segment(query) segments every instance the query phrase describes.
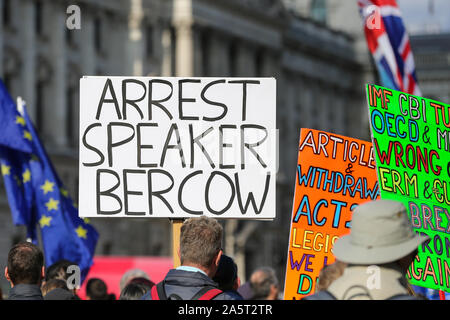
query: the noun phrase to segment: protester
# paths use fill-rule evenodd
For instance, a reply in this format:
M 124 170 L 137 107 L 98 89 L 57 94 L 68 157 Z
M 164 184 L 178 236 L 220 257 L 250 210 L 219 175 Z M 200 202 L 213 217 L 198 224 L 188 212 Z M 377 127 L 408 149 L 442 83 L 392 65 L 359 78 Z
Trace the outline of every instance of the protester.
M 253 295 L 252 300 L 277 300 L 279 292 L 279 283 L 275 273 L 274 269 L 266 266 L 267 267 L 261 267 L 255 270 L 252 274 L 250 278 L 250 285 L 252 289 Z
M 253 292 L 249 281 L 246 282 L 237 289 L 237 292 L 241 295 L 244 300 L 252 300 L 253 298 Z
M 346 266 L 346 264 L 340 261 L 335 261 L 333 264 L 327 265 L 322 268 L 319 274 L 319 278 L 318 283 L 316 290 L 317 291 L 326 290 L 333 281 L 340 277 L 343 273 Z
M 139 277 L 138 278 L 134 278 L 131 280 L 130 280 L 128 284 L 138 284 L 142 286 L 148 291 L 155 285 L 154 282 L 148 279 Z
M 50 279 L 43 284 L 41 288 L 42 293 L 44 297 L 44 300 L 79 300 L 79 297 L 74 294 L 67 286 L 66 280 L 56 279 Z
M 59 279 L 51 279 L 47 281 L 41 286 L 41 292 L 45 299 L 45 297 L 47 293 L 57 288 L 68 290 L 69 290 L 67 286 L 66 281 Z
M 219 265 L 213 280 L 218 283 L 218 288 L 223 291 L 226 292 L 232 296 L 234 296 L 236 300 L 242 300 L 243 298 L 237 291 L 240 285 L 240 280 L 238 276 L 238 269 L 236 264 L 231 257 L 222 254 L 220 260 Z
M 429 237 L 417 236 L 413 231 L 411 223 L 408 218 L 406 208 L 401 202 L 389 200 L 377 200 L 364 203 L 356 207 L 353 213 L 350 234 L 337 240 L 333 248 L 333 253 L 338 261 L 347 263 L 343 274 L 331 283 L 326 289 L 304 299 L 309 300 L 358 300 L 419 299 L 410 295 L 406 277 L 406 272 L 418 252 L 418 246 Z
M 163 300 L 168 299 L 194 300 L 201 299 L 228 300 L 234 300 L 234 297 L 218 289 L 217 284 L 212 280 L 217 270 L 222 253 L 222 242 L 223 228 L 215 219 L 203 216 L 196 218 L 186 219 L 181 227 L 180 238 L 180 250 L 179 250 L 181 266 L 175 269 L 170 270 L 163 281 L 153 287 L 150 293 L 146 294 L 143 299 Z
M 75 263 L 65 259 L 63 259 L 56 262 L 50 266 L 46 269 L 45 281 L 48 281 L 52 279 L 58 279 L 66 281 L 68 279 L 70 275 L 67 271 L 67 270 L 71 265 L 75 265 Z
M 120 295 L 119 300 L 141 300 L 142 297 L 149 291 L 148 287 L 142 284 L 130 282 L 125 287 L 121 292 Z
M 45 281 L 43 282 L 43 286 L 45 286 L 46 282 L 51 281 L 49 280 L 56 279 L 63 280 L 67 287 L 67 282 L 69 278 L 71 275 L 71 273 L 68 273 L 68 269 L 71 265 L 72 266 L 77 264 L 73 262 L 65 259 L 63 259 L 56 262 L 50 266 L 46 269 Z M 77 291 L 79 288 L 74 287 L 71 291 L 78 299 Z
M 5 277 L 10 282 L 11 288 L 9 295 L 9 300 L 44 300 L 40 289 L 40 285 L 45 273 L 44 264 L 44 259 L 42 251 L 36 246 L 31 243 L 25 242 L 14 245 L 9 252 L 7 266 L 5 269 Z
M 92 278 L 90 279 L 89 279 L 86 285 L 86 300 L 111 300 L 111 295 L 108 294 L 107 290 L 107 286 L 104 281 L 98 278 Z
M 120 281 L 120 290 L 121 292 L 130 281 L 136 278 L 142 278 L 150 280 L 150 278 L 146 272 L 140 269 L 131 269 L 124 273 Z
M 55 288 L 49 292 L 44 296 L 44 300 L 80 300 L 77 296 L 72 293 L 69 289 L 59 288 Z

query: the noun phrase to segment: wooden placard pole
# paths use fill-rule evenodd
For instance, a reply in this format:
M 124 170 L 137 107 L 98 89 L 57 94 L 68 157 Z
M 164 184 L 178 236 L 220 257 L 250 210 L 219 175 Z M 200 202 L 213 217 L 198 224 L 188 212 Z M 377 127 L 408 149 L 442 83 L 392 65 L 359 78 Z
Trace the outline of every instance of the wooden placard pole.
M 180 258 L 178 254 L 180 246 L 180 239 L 181 227 L 184 221 L 184 219 L 170 219 L 172 223 L 172 250 L 173 264 L 173 268 L 177 268 L 181 265 L 180 260 Z

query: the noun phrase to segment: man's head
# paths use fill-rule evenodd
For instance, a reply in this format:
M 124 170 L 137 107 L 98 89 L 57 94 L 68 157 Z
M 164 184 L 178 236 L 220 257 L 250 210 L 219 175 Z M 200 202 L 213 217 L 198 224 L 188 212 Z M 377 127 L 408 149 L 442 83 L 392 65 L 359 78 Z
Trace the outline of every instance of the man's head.
M 279 284 L 275 272 L 272 268 L 268 267 L 261 267 L 253 272 L 250 278 L 250 285 L 252 289 L 253 293 L 253 300 L 276 300 L 278 296 L 279 290 Z
M 215 219 L 202 216 L 198 218 L 191 218 L 186 220 L 181 227 L 180 240 L 180 260 L 182 265 L 188 265 L 197 267 L 205 271 L 210 277 L 214 276 L 218 266 L 222 252 L 222 240 L 223 228 Z
M 149 276 L 148 275 L 145 271 L 135 268 L 137 269 L 132 269 L 125 272 L 121 278 L 120 283 L 120 291 L 122 291 L 125 287 L 128 284 L 134 279 L 138 278 L 142 278 L 150 280 Z
M 67 287 L 66 281 L 59 279 L 50 279 L 43 284 L 41 288 L 42 295 L 45 297 L 47 293 L 48 293 L 53 290 L 59 288 L 59 289 L 63 289 L 69 291 L 70 291 Z
M 5 276 L 12 286 L 20 284 L 34 284 L 39 285 L 44 276 L 44 259 L 42 251 L 36 246 L 31 243 L 25 242 L 14 245 L 9 252 L 7 266 L 5 269 Z
M 377 200 L 363 203 L 355 208 L 352 218 L 350 234 L 342 237 L 337 240 L 333 248 L 333 253 L 337 259 L 345 263 L 363 265 L 373 265 L 397 262 L 405 272 L 416 255 L 418 246 L 429 238 L 416 235 L 413 231 L 412 225 L 408 217 L 406 208 L 401 202 L 390 200 Z
M 239 287 L 238 269 L 236 264 L 231 257 L 227 256 L 223 254 L 220 259 L 219 265 L 216 273 L 213 280 L 219 284 L 219 288 L 224 291 L 235 290 Z
M 96 278 L 92 278 L 87 282 L 86 289 L 86 298 L 89 300 L 108 300 L 109 296 L 107 292 L 107 287 L 104 281 L 100 279 Z
M 48 280 L 55 279 L 66 280 L 68 279 L 70 275 L 67 271 L 68 267 L 72 265 L 75 265 L 75 263 L 68 260 L 63 259 L 56 262 L 47 268 L 45 277 L 45 281 L 50 281 Z

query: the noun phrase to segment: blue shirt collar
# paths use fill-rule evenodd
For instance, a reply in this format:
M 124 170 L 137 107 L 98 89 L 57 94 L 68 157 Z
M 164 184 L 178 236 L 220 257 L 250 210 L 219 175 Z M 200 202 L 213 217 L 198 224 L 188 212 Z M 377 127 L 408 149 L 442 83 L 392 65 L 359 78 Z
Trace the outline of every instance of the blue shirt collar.
M 191 266 L 179 266 L 181 267 L 177 267 L 176 270 L 182 270 L 192 272 L 200 272 L 204 274 L 205 275 L 207 275 L 204 271 L 198 268 Z

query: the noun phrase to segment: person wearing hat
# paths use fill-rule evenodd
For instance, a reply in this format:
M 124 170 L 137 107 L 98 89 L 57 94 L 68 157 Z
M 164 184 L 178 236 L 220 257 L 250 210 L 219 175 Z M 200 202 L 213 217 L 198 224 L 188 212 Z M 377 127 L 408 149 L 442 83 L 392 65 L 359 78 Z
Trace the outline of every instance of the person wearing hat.
M 327 289 L 305 298 L 305 300 L 376 300 L 399 299 L 418 299 L 411 295 L 406 277 L 406 272 L 417 254 L 419 245 L 429 238 L 415 234 L 403 203 L 391 200 L 377 200 L 364 203 L 356 207 L 353 213 L 350 234 L 339 238 L 335 243 L 332 251 L 337 260 L 347 264 L 342 275 L 332 282 Z

